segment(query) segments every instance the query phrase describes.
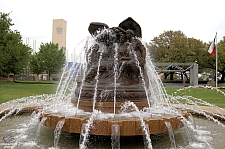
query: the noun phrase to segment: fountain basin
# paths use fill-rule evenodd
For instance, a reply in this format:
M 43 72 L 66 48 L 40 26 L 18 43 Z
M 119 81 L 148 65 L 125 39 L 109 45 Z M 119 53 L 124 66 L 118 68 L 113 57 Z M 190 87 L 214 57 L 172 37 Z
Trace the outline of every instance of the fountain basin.
M 144 134 L 142 125 L 140 120 L 138 117 L 126 118 L 120 118 L 114 117 L 116 118 L 106 119 L 94 119 L 92 125 L 91 129 L 89 130 L 89 134 L 93 135 L 106 136 L 111 136 L 112 132 L 111 131 L 111 127 L 116 125 L 120 127 L 120 136 L 135 136 L 142 135 Z M 76 115 L 68 117 L 65 117 L 59 114 L 45 113 L 41 115 L 40 120 L 45 117 L 46 117 L 46 119 L 44 123 L 44 125 L 50 128 L 55 129 L 58 122 L 60 121 L 64 121 L 64 124 L 61 130 L 65 132 L 80 133 L 81 133 L 82 129 L 82 125 L 87 124 L 87 122 L 90 117 L 90 115 Z M 183 117 L 188 118 L 189 114 L 186 110 L 182 110 L 182 116 L 177 116 L 171 115 L 166 114 L 162 116 L 153 116 L 155 115 L 149 113 L 149 116 L 144 118 L 145 125 L 148 125 L 150 130 L 149 134 L 158 134 L 166 132 L 168 132 L 168 130 L 165 124 L 165 122 L 170 122 L 173 130 L 176 130 L 183 127 L 184 126 L 182 122 Z M 40 112 L 43 110 L 40 108 L 36 110 L 36 112 Z

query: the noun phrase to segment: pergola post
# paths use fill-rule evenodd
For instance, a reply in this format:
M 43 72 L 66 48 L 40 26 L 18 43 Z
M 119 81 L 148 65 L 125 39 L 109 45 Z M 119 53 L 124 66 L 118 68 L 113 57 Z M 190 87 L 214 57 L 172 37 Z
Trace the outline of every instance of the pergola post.
M 198 64 L 196 63 L 194 63 L 192 67 L 190 69 L 190 85 L 193 86 L 198 86 Z

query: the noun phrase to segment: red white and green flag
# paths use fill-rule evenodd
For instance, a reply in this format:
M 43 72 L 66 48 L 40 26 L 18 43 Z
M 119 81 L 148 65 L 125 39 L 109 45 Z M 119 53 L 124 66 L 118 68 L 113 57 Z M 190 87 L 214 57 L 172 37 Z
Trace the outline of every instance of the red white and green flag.
M 208 51 L 212 56 L 216 56 L 216 43 L 215 45 L 216 35 L 214 39 L 214 40 L 211 44 L 208 50 Z

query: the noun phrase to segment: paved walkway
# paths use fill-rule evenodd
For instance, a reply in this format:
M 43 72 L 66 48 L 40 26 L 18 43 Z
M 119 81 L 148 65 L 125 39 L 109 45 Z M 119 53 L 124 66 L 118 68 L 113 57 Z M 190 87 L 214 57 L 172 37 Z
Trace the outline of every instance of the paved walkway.
M 217 108 L 206 106 L 197 106 L 199 107 L 191 105 L 186 105 L 186 108 L 190 113 L 198 115 L 203 115 L 204 117 L 204 114 L 202 113 L 196 113 L 195 110 L 197 110 L 201 112 L 201 110 L 207 114 L 214 117 L 215 118 L 217 118 L 221 120 L 225 120 L 225 108 Z
M 0 104 L 0 118 L 6 114 L 11 115 L 17 113 L 17 110 L 20 110 L 19 113 L 33 112 L 36 108 L 43 106 L 43 103 L 39 103 L 33 104 L 35 103 L 27 104 L 13 103 L 11 104 Z M 12 113 L 9 113 L 10 112 Z
M 194 115 L 201 115 L 206 116 L 202 113 L 197 113 L 195 112 L 196 110 L 201 112 L 201 109 L 205 114 L 215 117 L 213 118 L 218 118 L 220 120 L 225 120 L 225 108 L 217 108 L 206 106 L 200 106 L 198 107 L 190 105 L 186 105 L 186 109 L 191 113 Z

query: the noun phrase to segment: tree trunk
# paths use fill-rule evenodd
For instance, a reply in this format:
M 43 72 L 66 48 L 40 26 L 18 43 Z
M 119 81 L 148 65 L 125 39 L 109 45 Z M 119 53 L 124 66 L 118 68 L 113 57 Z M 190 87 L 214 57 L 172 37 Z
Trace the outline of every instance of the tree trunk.
M 13 74 L 13 82 L 15 82 L 16 78 L 15 80 L 16 74 Z
M 48 73 L 48 78 L 49 82 L 51 79 L 51 75 L 52 74 Z

